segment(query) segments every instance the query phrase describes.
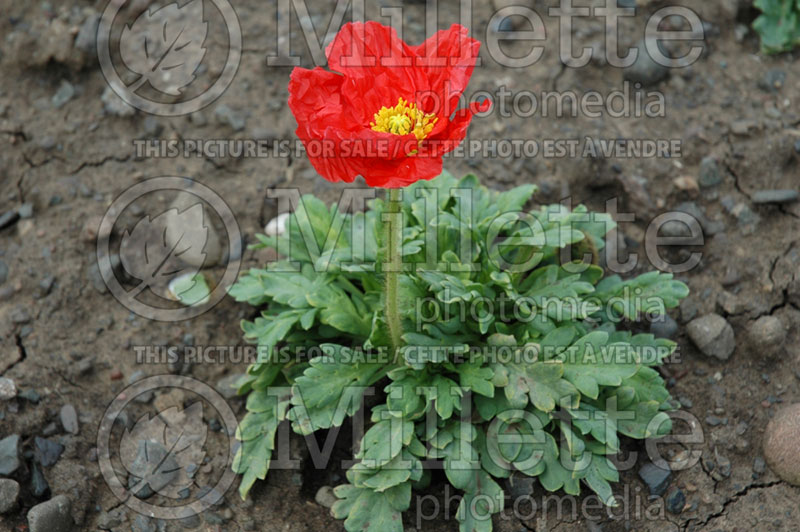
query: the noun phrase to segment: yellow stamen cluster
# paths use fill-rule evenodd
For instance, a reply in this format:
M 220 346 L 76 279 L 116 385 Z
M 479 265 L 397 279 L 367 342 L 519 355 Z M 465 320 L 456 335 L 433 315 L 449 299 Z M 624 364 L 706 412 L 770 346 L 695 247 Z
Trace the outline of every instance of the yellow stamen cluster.
M 393 107 L 382 107 L 374 116 L 374 121 L 370 124 L 373 131 L 392 133 L 396 135 L 406 135 L 413 132 L 419 142 L 423 141 L 433 129 L 438 117 L 434 114 L 426 114 L 417 108 L 415 104 L 406 102 L 403 98 L 399 98 L 397 105 Z

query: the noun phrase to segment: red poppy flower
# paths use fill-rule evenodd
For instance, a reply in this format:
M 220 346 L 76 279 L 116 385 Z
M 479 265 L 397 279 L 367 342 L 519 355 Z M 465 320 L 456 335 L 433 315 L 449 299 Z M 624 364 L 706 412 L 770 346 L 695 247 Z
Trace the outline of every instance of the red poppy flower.
M 297 135 L 302 140 L 312 165 L 326 180 L 351 182 L 360 174 L 369 186 L 389 188 L 404 187 L 418 180 L 432 179 L 442 172 L 442 155 L 454 149 L 464 138 L 473 114 L 488 109 L 490 102 L 473 103 L 468 109 L 455 110 L 460 98 L 470 79 L 481 43 L 467 36 L 467 29 L 459 25 L 440 31 L 419 46 L 410 46 L 400 39 L 394 29 L 375 22 L 345 24 L 326 50 L 330 71 L 317 67 L 313 69 L 295 68 L 291 75 L 288 104 L 298 122 Z

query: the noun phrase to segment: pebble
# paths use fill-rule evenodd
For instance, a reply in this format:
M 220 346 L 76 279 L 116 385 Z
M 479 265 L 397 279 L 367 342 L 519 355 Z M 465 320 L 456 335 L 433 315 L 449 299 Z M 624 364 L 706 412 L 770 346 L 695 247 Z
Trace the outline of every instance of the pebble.
M 11 226 L 18 221 L 19 215 L 16 209 L 5 212 L 0 217 L 0 230 L 4 229 Z
M 51 99 L 51 103 L 55 109 L 59 109 L 71 100 L 75 94 L 75 89 L 73 85 L 66 80 L 62 80 L 58 89 Z
M 286 223 L 292 213 L 281 213 L 276 217 L 270 220 L 266 225 L 264 230 L 266 236 L 278 236 L 284 233 L 286 229 Z
M 753 465 L 753 471 L 758 475 L 763 474 L 766 470 L 766 464 L 765 460 L 761 456 L 757 456 L 754 460 Z
M 671 470 L 665 470 L 651 463 L 646 463 L 639 470 L 639 476 L 649 488 L 651 495 L 662 496 L 666 491 L 671 479 Z
M 73 520 L 71 514 L 71 504 L 69 499 L 64 495 L 58 495 L 45 502 L 32 507 L 27 514 L 28 524 L 30 532 L 69 532 L 73 526 Z
M 683 510 L 686 503 L 686 499 L 685 495 L 681 489 L 676 488 L 670 492 L 666 499 L 666 507 L 668 511 L 675 515 L 679 515 Z
M 734 352 L 736 345 L 733 328 L 723 317 L 716 314 L 709 314 L 693 320 L 687 325 L 687 333 L 694 344 L 706 355 L 724 361 L 728 360 Z
M 676 321 L 666 313 L 664 316 L 655 318 L 650 327 L 650 332 L 657 338 L 672 339 L 678 334 L 678 325 Z
M 157 532 L 157 528 L 155 522 L 148 517 L 139 513 L 134 520 L 132 524 L 132 532 Z
M 24 203 L 18 208 L 18 212 L 21 219 L 29 219 L 33 217 L 34 212 L 34 208 L 32 203 Z
M 139 484 L 141 479 L 147 479 L 134 495 L 141 499 L 145 499 L 160 491 L 175 478 L 180 468 L 173 454 L 169 453 L 165 447 L 159 443 L 151 440 L 139 440 L 137 447 L 137 454 L 135 458 L 127 468 L 131 474 L 128 478 L 128 488 L 133 489 Z M 157 471 L 153 470 L 157 465 Z
M 769 92 L 775 92 L 781 89 L 784 85 L 787 77 L 786 72 L 778 69 L 771 69 L 766 73 L 762 79 L 758 81 L 758 86 L 763 90 Z
M 37 290 L 36 294 L 37 298 L 41 298 L 45 297 L 50 294 L 52 290 L 55 283 L 55 277 L 52 275 L 47 275 L 40 281 Z
M 193 514 L 179 520 L 178 522 L 181 527 L 185 529 L 197 529 L 201 524 L 201 520 L 198 514 Z
M 242 112 L 234 110 L 225 104 L 220 104 L 215 111 L 215 116 L 220 123 L 229 125 L 234 131 L 241 131 L 245 129 L 246 125 L 246 118 Z
M 14 434 L 1 439 L 0 440 L 0 476 L 10 476 L 20 467 L 19 454 L 19 435 Z
M 800 403 L 794 403 L 778 410 L 768 424 L 765 432 L 763 447 L 764 457 L 772 470 L 782 479 L 795 486 L 800 486 L 800 455 L 797 451 L 797 443 L 800 439 Z
M 0 285 L 4 284 L 7 281 L 8 277 L 9 270 L 7 265 L 4 261 L 0 260 Z
M 796 201 L 800 195 L 797 190 L 786 189 L 784 190 L 764 190 L 753 193 L 752 201 L 757 204 L 768 204 L 773 203 L 777 204 L 788 203 Z
M 5 514 L 15 508 L 19 497 L 20 487 L 16 481 L 12 479 L 0 479 L 0 514 Z
M 719 165 L 716 159 L 712 157 L 706 157 L 702 159 L 699 172 L 699 179 L 698 181 L 700 186 L 705 188 L 719 185 L 722 181 L 722 173 L 719 167 Z
M 800 139 L 799 139 L 795 142 L 794 146 L 794 150 L 799 154 L 800 154 Z
M 121 371 L 118 369 L 114 369 L 110 374 L 110 379 L 113 381 L 122 379 L 123 375 Z
M 45 467 L 49 467 L 53 465 L 57 462 L 64 450 L 64 446 L 51 440 L 37 436 L 34 439 L 34 456 L 38 463 Z
M 16 386 L 13 380 L 9 378 L 4 377 L 0 377 L 0 401 L 13 399 L 17 395 L 17 391 Z
M 87 54 L 92 55 L 96 53 L 97 30 L 99 25 L 100 15 L 96 13 L 91 13 L 83 22 L 76 36 L 74 43 L 75 48 Z
M 87 278 L 90 284 L 96 291 L 102 295 L 108 293 L 108 289 L 102 276 L 100 272 L 98 264 L 96 262 L 90 264 L 87 270 Z
M 775 316 L 765 315 L 753 322 L 749 329 L 749 334 L 752 341 L 759 353 L 772 354 L 777 350 L 783 347 L 786 338 L 787 332 L 781 320 Z
M 107 86 L 104 91 L 101 97 L 101 100 L 104 105 L 104 110 L 109 114 L 121 117 L 126 117 L 133 116 L 136 112 L 135 108 L 131 106 L 121 99 L 114 91 L 111 86 Z
M 37 498 L 40 499 L 46 496 L 50 490 L 49 484 L 44 476 L 41 466 L 36 463 L 33 463 L 31 469 L 30 489 L 32 494 Z
M 315 501 L 320 505 L 326 508 L 331 508 L 338 500 L 331 486 L 322 486 L 317 492 L 315 496 Z
M 655 62 L 647 51 L 644 41 L 640 41 L 636 46 L 638 50 L 638 55 L 634 63 L 629 67 L 624 70 L 624 78 L 634 83 L 640 83 L 644 86 L 652 85 L 657 83 L 666 78 L 670 72 L 668 68 Z
M 122 513 L 118 510 L 114 510 L 110 512 L 101 512 L 98 518 L 98 528 L 105 530 L 111 530 L 121 525 L 123 521 L 123 517 Z
M 60 411 L 60 419 L 62 426 L 66 432 L 75 435 L 77 435 L 79 431 L 79 424 L 76 410 L 72 404 L 65 404 Z

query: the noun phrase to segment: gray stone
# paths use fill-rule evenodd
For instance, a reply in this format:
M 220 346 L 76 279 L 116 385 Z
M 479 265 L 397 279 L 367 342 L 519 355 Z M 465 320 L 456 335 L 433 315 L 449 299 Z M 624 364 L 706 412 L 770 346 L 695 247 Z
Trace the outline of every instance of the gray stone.
M 148 517 L 144 515 L 138 514 L 134 520 L 132 526 L 132 532 L 157 532 L 157 528 L 155 522 Z
M 0 476 L 10 476 L 20 467 L 19 454 L 19 435 L 14 434 L 6 437 L 0 440 Z
M 246 116 L 240 111 L 235 110 L 224 104 L 220 104 L 215 111 L 215 115 L 219 123 L 228 125 L 235 131 L 241 131 L 245 129 L 246 123 Z
M 765 431 L 763 448 L 764 457 L 772 470 L 781 478 L 792 485 L 800 486 L 800 455 L 797 451 L 797 446 L 800 439 L 800 403 L 794 403 L 779 410 L 769 422 Z
M 77 413 L 73 405 L 67 404 L 60 409 L 60 419 L 62 426 L 66 432 L 75 435 L 77 435 L 79 431 L 79 425 Z
M 73 520 L 71 514 L 71 504 L 69 499 L 64 495 L 59 495 L 47 501 L 32 507 L 29 511 L 27 516 L 29 529 L 30 532 L 68 532 L 72 530 L 73 526 Z
M 655 84 L 664 79 L 669 75 L 669 69 L 665 66 L 659 64 L 652 58 L 648 52 L 644 41 L 640 41 L 637 45 L 638 53 L 636 60 L 632 65 L 624 70 L 624 78 L 634 83 L 640 83 L 645 86 L 651 85 Z
M 663 469 L 651 463 L 647 463 L 642 466 L 639 471 L 639 476 L 644 482 L 647 485 L 651 495 L 662 496 L 666 491 L 671 480 L 671 471 Z
M 0 377 L 0 401 L 12 399 L 17 396 L 17 391 L 16 386 L 13 380 L 9 378 L 4 377 Z
M 98 518 L 98 528 L 105 530 L 111 530 L 121 525 L 123 521 L 123 513 L 119 510 L 114 510 L 110 512 L 101 512 Z
M 678 325 L 674 319 L 667 314 L 665 315 L 654 319 L 650 327 L 650 331 L 654 336 L 658 338 L 672 339 L 678 334 Z
M 763 474 L 766 470 L 766 464 L 765 460 L 761 456 L 757 456 L 754 460 L 753 465 L 753 471 L 758 475 Z
M 79 30 L 74 42 L 75 48 L 87 54 L 92 55 L 96 53 L 97 46 L 96 48 L 97 31 L 100 19 L 99 13 L 91 13 L 84 21 Z
M 752 197 L 753 202 L 757 204 L 764 204 L 775 203 L 777 204 L 793 202 L 797 200 L 800 195 L 797 190 L 785 189 L 787 190 L 763 190 L 754 193 Z
M 18 212 L 21 219 L 29 219 L 33 217 L 34 213 L 33 203 L 24 203 L 18 208 Z
M 5 514 L 15 508 L 19 497 L 20 487 L 16 481 L 12 479 L 0 479 L 0 514 Z
M 678 515 L 682 512 L 685 506 L 686 502 L 686 498 L 684 492 L 678 488 L 676 488 L 670 492 L 666 499 L 666 506 L 667 510 L 673 514 Z
M 104 105 L 104 110 L 109 114 L 121 117 L 129 117 L 135 115 L 136 109 L 128 104 L 119 97 L 110 86 L 107 86 L 104 91 L 101 97 L 101 100 Z
M 698 179 L 698 184 L 702 187 L 710 187 L 718 185 L 722 182 L 722 173 L 719 167 L 719 165 L 716 159 L 712 157 L 705 157 L 701 162 Z
M 315 501 L 320 505 L 326 508 L 331 508 L 338 500 L 331 486 L 322 486 L 317 492 L 315 496 Z
M 769 92 L 778 92 L 784 85 L 787 77 L 786 72 L 778 69 L 770 69 L 762 79 L 758 81 L 758 86 L 763 90 Z
M 53 465 L 57 462 L 64 450 L 64 446 L 51 440 L 37 436 L 34 439 L 34 456 L 39 464 L 45 467 L 49 467 Z
M 763 349 L 767 354 L 771 354 L 783 346 L 787 333 L 786 329 L 780 319 L 774 316 L 766 315 L 753 322 L 749 329 L 749 335 L 759 353 Z
M 55 109 L 59 109 L 71 100 L 75 94 L 75 89 L 73 85 L 66 80 L 62 80 L 58 90 L 56 92 L 51 99 L 51 103 Z
M 694 344 L 706 355 L 724 361 L 728 360 L 733 353 L 736 345 L 734 332 L 732 327 L 723 317 L 716 314 L 709 314 L 693 320 L 687 326 L 687 333 Z
M 43 473 L 42 468 L 38 463 L 34 462 L 31 467 L 30 490 L 34 497 L 41 499 L 49 492 L 50 488 L 48 483 Z

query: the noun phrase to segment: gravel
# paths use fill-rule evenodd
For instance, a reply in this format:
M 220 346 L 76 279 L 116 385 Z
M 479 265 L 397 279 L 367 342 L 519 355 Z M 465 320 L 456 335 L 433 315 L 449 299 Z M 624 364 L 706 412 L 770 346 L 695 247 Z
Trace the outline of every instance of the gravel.
M 675 515 L 679 515 L 683 510 L 685 506 L 686 502 L 686 498 L 684 493 L 681 489 L 677 488 L 670 492 L 666 499 L 666 507 L 668 511 Z
M 20 465 L 18 448 L 20 436 L 16 434 L 14 434 L 1 439 L 0 440 L 0 476 L 10 476 L 18 469 Z
M 17 391 L 16 386 L 13 380 L 9 378 L 4 377 L 0 377 L 0 401 L 8 400 L 12 399 L 17 396 Z
M 65 404 L 60 411 L 60 419 L 62 426 L 66 432 L 75 435 L 77 435 L 79 431 L 79 424 L 76 410 L 72 404 Z
M 712 157 L 706 157 L 702 159 L 699 171 L 698 182 L 701 187 L 710 187 L 718 185 L 722 182 L 722 173 L 719 167 L 719 165 L 716 159 Z
M 657 318 L 651 323 L 650 331 L 656 338 L 673 339 L 678 334 L 678 325 L 674 319 L 666 314 L 663 317 Z
M 728 360 L 734 352 L 736 345 L 734 332 L 732 327 L 723 317 L 716 314 L 709 314 L 693 320 L 687 326 L 687 332 L 692 342 L 706 355 L 724 361 Z
M 315 501 L 320 505 L 326 508 L 331 508 L 338 500 L 331 486 L 322 486 L 317 492 L 315 496 Z
M 7 513 L 16 507 L 20 490 L 19 484 L 14 479 L 0 479 L 0 514 L 4 514 Z
M 769 203 L 779 204 L 788 203 L 796 201 L 800 195 L 797 190 L 785 189 L 783 190 L 763 190 L 755 192 L 752 197 L 752 201 L 757 204 L 771 204 Z
M 642 466 L 639 471 L 639 476 L 644 482 L 647 485 L 651 495 L 662 496 L 666 491 L 669 485 L 671 478 L 671 471 L 663 469 L 651 463 L 647 463 Z
M 636 46 L 638 50 L 638 55 L 634 63 L 629 67 L 624 70 L 624 78 L 634 83 L 640 83 L 644 86 L 654 85 L 667 77 L 670 72 L 668 68 L 655 62 L 647 51 L 644 41 L 640 41 Z
M 787 332 L 781 320 L 775 316 L 765 315 L 753 322 L 749 329 L 749 334 L 755 348 L 761 353 L 772 354 L 782 347 L 786 339 Z
M 30 532 L 67 532 L 72 530 L 73 524 L 71 513 L 71 504 L 69 499 L 64 495 L 59 495 L 47 501 L 32 507 L 29 511 L 27 516 L 29 529 Z
M 75 94 L 75 88 L 68 80 L 62 80 L 58 90 L 56 92 L 51 99 L 51 103 L 55 109 L 61 108 L 73 98 Z
M 49 467 L 53 465 L 57 462 L 64 450 L 64 446 L 51 440 L 37 436 L 34 439 L 34 455 L 39 464 L 45 467 Z

